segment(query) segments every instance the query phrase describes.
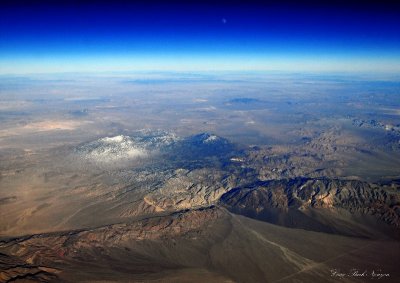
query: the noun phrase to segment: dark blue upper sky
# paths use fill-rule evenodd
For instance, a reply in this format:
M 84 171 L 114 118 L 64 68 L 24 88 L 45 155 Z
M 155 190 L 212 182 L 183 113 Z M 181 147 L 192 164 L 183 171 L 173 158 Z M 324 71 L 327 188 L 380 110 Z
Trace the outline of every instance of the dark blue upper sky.
M 1 5 L 0 12 L 0 69 L 2 73 L 12 72 L 59 71 L 141 69 L 240 69 L 242 65 L 244 69 L 288 69 L 303 66 L 303 69 L 353 70 L 355 65 L 362 69 L 377 64 L 377 69 L 391 71 L 397 68 L 400 56 L 400 12 L 399 5 L 384 3 L 369 3 L 359 4 L 352 1 L 315 3 L 310 1 L 301 3 L 297 2 L 263 3 L 254 1 L 190 2 L 169 1 L 140 4 L 122 1 L 11 1 Z

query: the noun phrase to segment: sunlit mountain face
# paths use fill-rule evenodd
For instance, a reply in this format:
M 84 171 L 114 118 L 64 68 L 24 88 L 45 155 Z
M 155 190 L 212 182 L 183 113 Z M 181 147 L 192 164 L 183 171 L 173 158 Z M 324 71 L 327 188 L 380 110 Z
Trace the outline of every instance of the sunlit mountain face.
M 127 1 L 3 1 L 0 5 L 0 282 L 399 282 L 400 233 L 400 9 L 397 3 L 340 1 L 316 2 L 203 1 L 133 2 Z

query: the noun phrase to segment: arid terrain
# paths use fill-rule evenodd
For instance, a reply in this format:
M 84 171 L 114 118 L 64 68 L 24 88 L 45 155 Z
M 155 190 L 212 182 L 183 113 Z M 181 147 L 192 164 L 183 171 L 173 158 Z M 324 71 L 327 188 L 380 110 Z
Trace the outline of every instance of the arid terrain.
M 157 73 L 111 74 L 89 74 L 39 75 L 28 77 L 1 76 L 0 84 L 0 282 L 377 282 L 399 282 L 400 236 L 400 86 L 398 78 L 319 76 L 294 74 L 242 73 Z

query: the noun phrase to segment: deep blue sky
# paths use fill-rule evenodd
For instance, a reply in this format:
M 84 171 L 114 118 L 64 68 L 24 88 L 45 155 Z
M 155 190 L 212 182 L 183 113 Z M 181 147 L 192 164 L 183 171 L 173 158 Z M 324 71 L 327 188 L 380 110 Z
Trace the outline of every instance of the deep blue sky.
M 193 2 L 166 1 L 135 4 L 123 1 L 21 1 L 15 0 L 0 5 L 0 73 L 12 73 L 60 71 L 150 70 L 154 69 L 189 70 L 256 70 L 353 71 L 372 70 L 392 72 L 400 71 L 400 10 L 398 5 L 383 2 L 359 4 L 351 1 L 327 2 L 321 3 L 309 1 L 301 3 L 288 1 L 279 3 L 247 1 Z

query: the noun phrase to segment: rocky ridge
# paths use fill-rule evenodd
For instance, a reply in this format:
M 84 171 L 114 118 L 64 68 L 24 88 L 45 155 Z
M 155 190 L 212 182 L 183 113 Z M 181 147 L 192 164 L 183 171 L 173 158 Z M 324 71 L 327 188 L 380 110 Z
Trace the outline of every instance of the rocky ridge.
M 372 215 L 385 222 L 396 227 L 400 227 L 400 196 L 396 189 L 384 188 L 364 182 L 356 180 L 343 180 L 323 178 L 295 178 L 295 179 L 264 181 L 260 181 L 246 187 L 232 189 L 221 197 L 220 203 L 235 211 L 249 212 L 256 216 L 271 209 L 275 209 L 284 213 L 290 211 L 311 211 L 326 210 L 331 212 L 335 212 L 340 209 L 359 215 Z

